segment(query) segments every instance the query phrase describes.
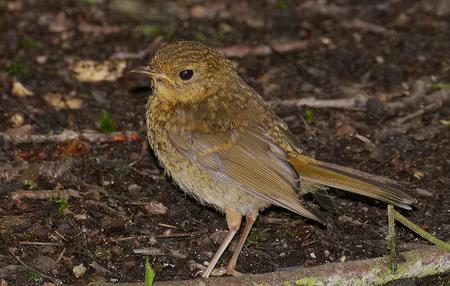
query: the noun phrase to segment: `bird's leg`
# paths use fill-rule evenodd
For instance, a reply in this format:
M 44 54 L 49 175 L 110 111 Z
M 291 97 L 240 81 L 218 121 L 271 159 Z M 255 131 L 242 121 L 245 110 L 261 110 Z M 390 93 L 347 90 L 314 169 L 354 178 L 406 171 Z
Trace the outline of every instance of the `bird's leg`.
M 209 277 L 223 253 L 226 249 L 239 229 L 241 224 L 242 215 L 237 211 L 233 209 L 226 209 L 225 211 L 228 228 L 229 230 L 227 235 L 214 255 L 205 271 L 203 272 L 202 277 L 207 278 Z
M 236 264 L 241 251 L 255 221 L 257 217 L 258 214 L 259 213 L 256 212 L 246 215 L 246 223 L 237 246 L 235 250 L 234 251 L 233 255 L 227 264 L 226 269 L 226 273 L 232 275 L 237 276 L 241 274 L 235 270 Z

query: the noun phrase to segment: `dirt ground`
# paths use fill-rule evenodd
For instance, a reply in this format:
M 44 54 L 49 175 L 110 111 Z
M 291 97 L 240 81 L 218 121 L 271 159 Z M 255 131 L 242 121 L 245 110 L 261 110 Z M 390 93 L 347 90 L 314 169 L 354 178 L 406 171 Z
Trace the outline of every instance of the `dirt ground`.
M 401 181 L 419 201 L 412 211 L 401 211 L 410 219 L 443 240 L 450 241 L 450 108 L 447 97 L 441 102 L 427 102 L 428 96 L 450 89 L 450 2 L 445 0 L 421 1 L 394 0 L 386 1 L 289 1 L 285 0 L 247 1 L 124 1 L 91 0 L 75 1 L 0 0 L 0 131 L 13 136 L 31 134 L 60 134 L 65 129 L 80 132 L 88 128 L 98 133 L 133 131 L 138 134 L 88 140 L 12 143 L 4 136 L 0 136 L 0 277 L 10 285 L 40 285 L 60 279 L 64 284 L 81 285 L 98 281 L 143 281 L 145 255 L 140 253 L 145 247 L 158 280 L 194 279 L 198 271 L 197 266 L 209 260 L 227 230 L 224 216 L 186 196 L 166 178 L 145 143 L 145 104 L 150 93 L 146 80 L 129 74 L 128 70 L 145 63 L 156 47 L 175 40 L 185 39 L 201 41 L 230 55 L 241 76 L 268 100 L 297 136 L 307 153 L 319 159 L 352 167 Z M 371 258 L 388 254 L 386 206 L 373 200 L 332 190 L 336 211 L 329 213 L 330 226 L 325 227 L 273 206 L 262 213 L 255 225 L 240 257 L 237 268 L 243 273 L 262 273 L 298 265 L 312 266 L 330 262 Z M 72 72 L 74 64 L 83 60 L 106 61 L 115 58 L 126 62 L 126 68 L 110 81 L 84 82 Z M 360 108 L 321 108 L 288 106 L 285 100 L 307 98 L 320 99 L 362 99 Z M 400 251 L 416 248 L 427 243 L 404 228 L 398 226 L 397 243 Z M 401 285 L 448 285 L 449 273 L 429 278 L 403 281 Z M 72 269 L 78 265 L 82 272 L 77 279 Z M 400 102 L 400 107 L 388 108 L 391 102 Z M 266 44 L 266 53 L 254 48 Z M 228 251 L 219 264 L 223 264 L 230 255 Z M 305 44 L 298 46 L 288 45 L 297 41 Z M 418 94 L 419 100 L 407 101 Z

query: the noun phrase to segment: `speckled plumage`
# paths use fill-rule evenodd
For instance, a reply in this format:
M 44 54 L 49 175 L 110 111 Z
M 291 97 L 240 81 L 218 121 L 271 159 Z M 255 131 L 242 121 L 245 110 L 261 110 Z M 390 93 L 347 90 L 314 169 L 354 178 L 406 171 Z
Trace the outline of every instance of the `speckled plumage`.
M 224 133 L 223 138 L 229 137 L 227 132 L 242 132 L 246 130 L 260 128 L 266 132 L 280 144 L 284 150 L 292 150 L 291 143 L 286 140 L 284 133 L 288 132 L 285 124 L 275 116 L 260 96 L 240 79 L 229 61 L 214 51 L 201 45 L 188 43 L 194 47 L 198 46 L 199 50 L 192 48 L 186 49 L 186 41 L 164 48 L 156 53 L 150 64 L 153 69 L 176 77 L 177 73 L 172 72 L 164 63 L 171 61 L 170 69 L 175 68 L 176 72 L 196 65 L 191 63 L 183 63 L 188 59 L 195 63 L 204 57 L 199 66 L 194 69 L 198 72 L 203 69 L 206 76 L 201 79 L 202 83 L 206 81 L 212 81 L 211 87 L 200 89 L 201 93 L 191 93 L 188 98 L 181 101 L 177 98 L 171 101 L 171 96 L 160 96 L 161 91 L 156 88 L 155 92 L 156 96 L 150 98 L 147 107 L 147 125 L 149 141 L 162 164 L 173 179 L 182 189 L 195 197 L 200 201 L 208 204 L 223 212 L 228 208 L 237 209 L 243 216 L 269 206 L 270 202 L 260 199 L 228 182 L 220 180 L 208 173 L 194 163 L 175 146 L 173 137 L 177 137 L 178 142 L 196 134 L 215 134 Z M 297 199 L 294 185 L 289 187 L 295 200 L 299 207 L 303 208 Z M 317 219 L 312 213 L 309 217 Z M 291 175 L 298 178 L 294 171 Z M 226 144 L 218 149 L 226 148 Z M 176 53 L 183 54 L 174 57 Z M 180 61 L 173 61 L 177 57 Z M 179 93 L 187 92 L 184 90 Z
M 306 208 L 299 198 L 299 191 L 321 193 L 328 185 L 385 201 L 406 208 L 416 200 L 399 190 L 392 181 L 347 168 L 315 160 L 302 154 L 286 124 L 274 114 L 260 96 L 238 76 L 231 62 L 214 50 L 198 43 L 182 41 L 167 45 L 155 53 L 147 69 L 136 71 L 150 76 L 154 89 L 154 95 L 149 98 L 146 111 L 148 138 L 151 146 L 164 169 L 182 189 L 202 202 L 212 206 L 226 214 L 229 233 L 203 274 L 208 277 L 223 252 L 239 228 L 242 216 L 246 216 L 247 222 L 237 248 L 226 269 L 228 274 L 236 274 L 234 268 L 240 251 L 259 211 L 273 203 L 314 220 L 323 221 L 317 212 Z M 192 71 L 192 78 L 182 79 L 180 71 Z

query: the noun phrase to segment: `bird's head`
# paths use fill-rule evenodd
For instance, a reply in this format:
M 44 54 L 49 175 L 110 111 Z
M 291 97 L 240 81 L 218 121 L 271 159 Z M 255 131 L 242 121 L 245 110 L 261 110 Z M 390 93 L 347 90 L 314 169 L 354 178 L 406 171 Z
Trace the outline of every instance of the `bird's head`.
M 234 80 L 239 79 L 231 62 L 216 51 L 200 43 L 187 41 L 179 41 L 165 46 L 157 51 L 150 61 L 149 66 L 138 68 L 131 72 L 142 74 L 149 76 L 154 95 L 168 101 L 184 103 L 188 104 L 198 102 L 217 93 L 222 88 L 226 88 L 228 84 Z

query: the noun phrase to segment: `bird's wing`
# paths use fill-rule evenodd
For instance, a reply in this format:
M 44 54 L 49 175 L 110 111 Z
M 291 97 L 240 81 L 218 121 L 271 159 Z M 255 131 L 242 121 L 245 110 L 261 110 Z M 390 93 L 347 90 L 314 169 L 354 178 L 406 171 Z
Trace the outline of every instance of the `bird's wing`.
M 230 130 L 216 134 L 192 133 L 181 135 L 174 132 L 168 134 L 176 149 L 193 162 L 197 164 L 214 178 L 228 184 L 234 188 L 238 188 L 272 204 L 282 207 L 319 222 L 323 222 L 319 215 L 305 208 L 300 201 L 297 191 L 299 182 L 297 174 L 287 161 L 287 154 L 269 138 L 264 130 L 258 127 L 245 130 Z

